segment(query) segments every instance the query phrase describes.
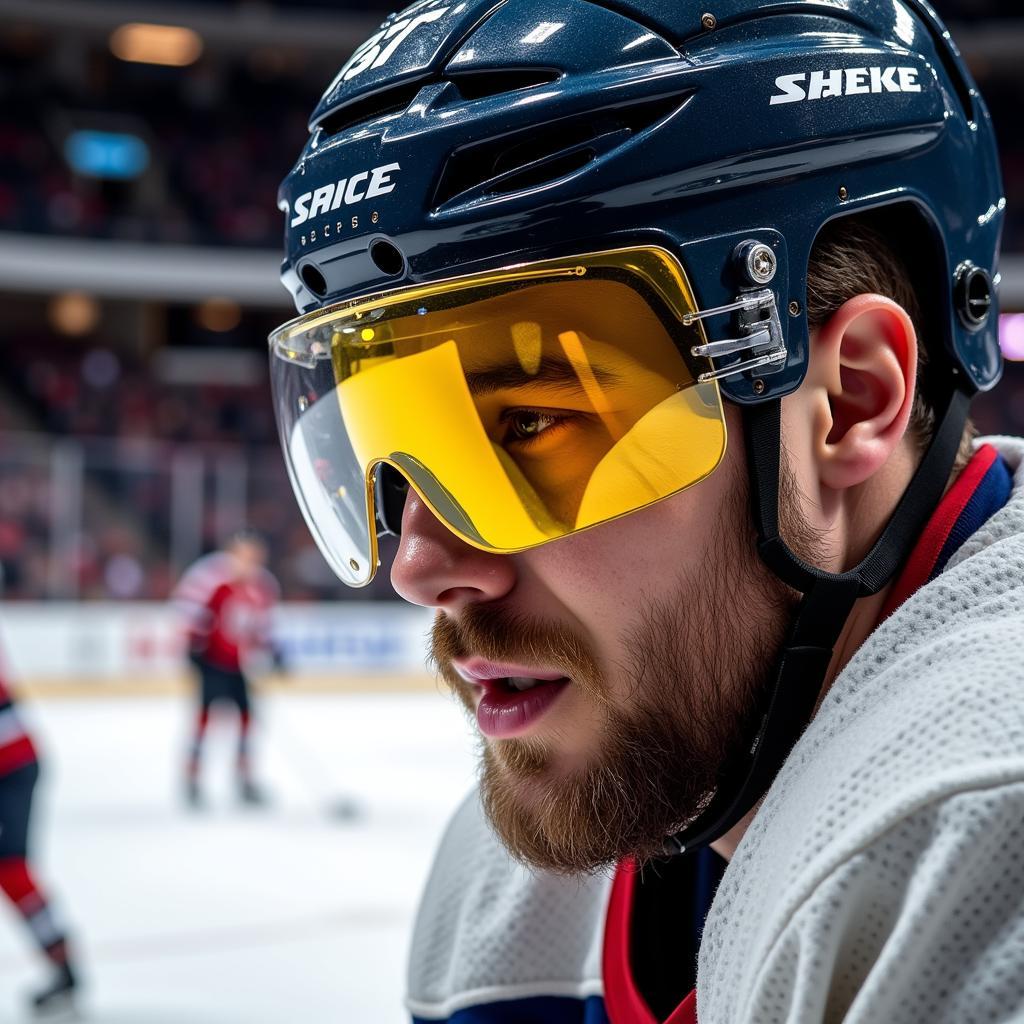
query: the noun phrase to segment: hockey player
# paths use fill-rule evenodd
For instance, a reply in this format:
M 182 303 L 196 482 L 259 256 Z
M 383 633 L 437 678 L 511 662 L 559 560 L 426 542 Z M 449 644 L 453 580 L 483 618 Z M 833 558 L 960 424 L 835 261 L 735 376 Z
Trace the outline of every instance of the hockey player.
M 48 986 L 33 997 L 32 1006 L 38 1014 L 47 1014 L 71 1008 L 76 987 L 76 978 L 70 963 L 65 933 L 52 912 L 49 902 L 37 885 L 28 856 L 30 823 L 34 790 L 39 776 L 39 764 L 35 746 L 24 727 L 4 678 L 0 674 L 0 889 L 25 921 L 39 947 L 54 969 L 54 978 Z
M 251 703 L 245 664 L 255 656 L 270 656 L 278 665 L 280 660 L 270 635 L 271 615 L 280 591 L 276 580 L 266 567 L 267 549 L 265 541 L 254 531 L 247 530 L 236 533 L 222 550 L 203 557 L 185 572 L 172 597 L 185 623 L 189 658 L 198 675 L 199 697 L 195 730 L 186 766 L 186 798 L 194 806 L 202 799 L 199 783 L 202 748 L 212 707 L 219 703 L 233 705 L 238 711 L 239 727 L 236 767 L 240 799 L 249 804 L 262 803 L 263 795 L 253 779 L 250 751 Z
M 401 534 L 391 582 L 405 599 L 436 610 L 433 659 L 481 733 L 482 789 L 455 817 L 428 884 L 413 943 L 409 1004 L 418 1020 L 733 1024 L 1012 1021 L 1024 1005 L 1024 869 L 1018 852 L 1024 805 L 1024 442 L 1001 438 L 973 447 L 969 399 L 998 382 L 997 250 L 1005 205 L 989 113 L 945 28 L 922 0 L 725 0 L 709 8 L 667 0 L 556 3 L 425 0 L 388 19 L 342 68 L 312 116 L 310 141 L 279 193 L 286 226 L 284 277 L 301 315 L 271 335 L 272 385 L 291 482 L 316 538 L 342 580 L 363 586 L 377 570 L 377 530 Z

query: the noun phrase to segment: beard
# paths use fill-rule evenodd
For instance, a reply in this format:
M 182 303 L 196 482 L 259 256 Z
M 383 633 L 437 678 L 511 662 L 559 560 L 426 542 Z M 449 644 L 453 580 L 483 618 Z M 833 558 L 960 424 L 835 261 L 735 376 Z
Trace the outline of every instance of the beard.
M 771 679 L 796 601 L 795 593 L 778 581 L 757 558 L 744 493 L 723 512 L 712 543 L 694 570 L 680 575 L 670 598 L 640 598 L 636 620 L 623 633 L 621 663 L 612 667 L 628 684 L 615 688 L 629 697 L 612 702 L 608 676 L 584 639 L 568 628 L 485 603 L 468 605 L 456 620 L 438 613 L 432 635 L 432 661 L 472 717 L 478 688 L 464 681 L 451 666 L 452 659 L 475 655 L 497 662 L 522 663 L 560 670 L 594 708 L 601 722 L 600 739 L 584 766 L 567 771 L 557 768 L 557 742 L 531 737 L 482 741 L 480 767 L 482 804 L 493 827 L 510 854 L 531 867 L 569 874 L 593 873 L 629 855 L 642 862 L 665 855 L 664 839 L 689 824 L 712 799 L 726 761 L 750 741 L 751 712 Z M 815 541 L 804 533 L 799 545 L 806 551 Z

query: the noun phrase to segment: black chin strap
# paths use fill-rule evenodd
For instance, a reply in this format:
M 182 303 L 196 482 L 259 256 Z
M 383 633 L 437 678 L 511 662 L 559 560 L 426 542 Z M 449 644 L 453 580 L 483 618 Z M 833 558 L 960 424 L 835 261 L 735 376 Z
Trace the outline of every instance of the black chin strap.
M 707 807 L 686 827 L 666 840 L 666 854 L 688 853 L 721 837 L 747 814 L 768 789 L 790 751 L 810 721 L 837 642 L 856 600 L 879 592 L 896 574 L 941 498 L 954 464 L 968 415 L 970 398 L 965 392 L 953 390 L 941 415 L 935 436 L 887 526 L 860 565 L 840 575 L 825 572 L 797 558 L 779 535 L 778 511 L 781 441 L 781 400 L 743 408 L 752 504 L 760 557 L 779 579 L 803 594 L 773 677 L 752 717 L 751 741 L 722 768 L 719 784 Z

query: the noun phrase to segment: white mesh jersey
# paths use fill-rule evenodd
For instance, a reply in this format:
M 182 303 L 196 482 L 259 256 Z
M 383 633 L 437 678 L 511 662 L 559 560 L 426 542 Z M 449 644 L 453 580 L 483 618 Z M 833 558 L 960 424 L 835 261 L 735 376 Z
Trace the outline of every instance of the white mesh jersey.
M 787 760 L 725 873 L 708 918 L 699 960 L 697 995 L 700 1024 L 968 1024 L 1024 1021 L 1024 442 L 997 438 L 993 442 L 1016 474 L 1010 501 L 965 542 L 939 577 L 916 593 L 872 634 L 836 680 L 817 715 Z
M 475 791 L 460 806 L 441 841 L 419 910 L 411 948 L 406 1005 L 416 1020 L 446 1021 L 467 1010 L 501 1003 L 504 1021 L 515 1021 L 514 1006 L 522 1007 L 522 1021 L 603 1020 L 597 1007 L 587 1010 L 587 1002 L 598 1002 L 602 992 L 601 959 L 604 916 L 611 879 L 603 877 L 576 880 L 528 870 L 510 858 L 486 822 Z

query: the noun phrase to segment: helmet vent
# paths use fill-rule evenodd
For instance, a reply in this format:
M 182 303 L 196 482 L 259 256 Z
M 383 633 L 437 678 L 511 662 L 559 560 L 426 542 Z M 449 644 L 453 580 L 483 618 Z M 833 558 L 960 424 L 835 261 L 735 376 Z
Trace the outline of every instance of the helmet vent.
M 494 180 L 490 191 L 492 195 L 509 194 L 540 186 L 567 176 L 585 166 L 593 160 L 596 154 L 594 149 L 588 146 L 541 160 Z
M 454 83 L 463 99 L 470 101 L 536 87 L 557 81 L 562 75 L 559 71 L 551 69 L 530 68 L 522 69 L 507 69 L 454 73 L 449 66 L 445 76 Z
M 411 83 L 406 83 L 379 91 L 333 111 L 318 122 L 324 138 L 332 136 L 362 124 L 369 123 L 391 115 L 403 113 L 430 79 L 421 78 Z
M 537 188 L 562 179 L 625 144 L 642 132 L 662 121 L 682 106 L 688 97 L 677 94 L 567 118 L 461 148 L 452 154 L 444 169 L 435 194 L 435 208 Z

